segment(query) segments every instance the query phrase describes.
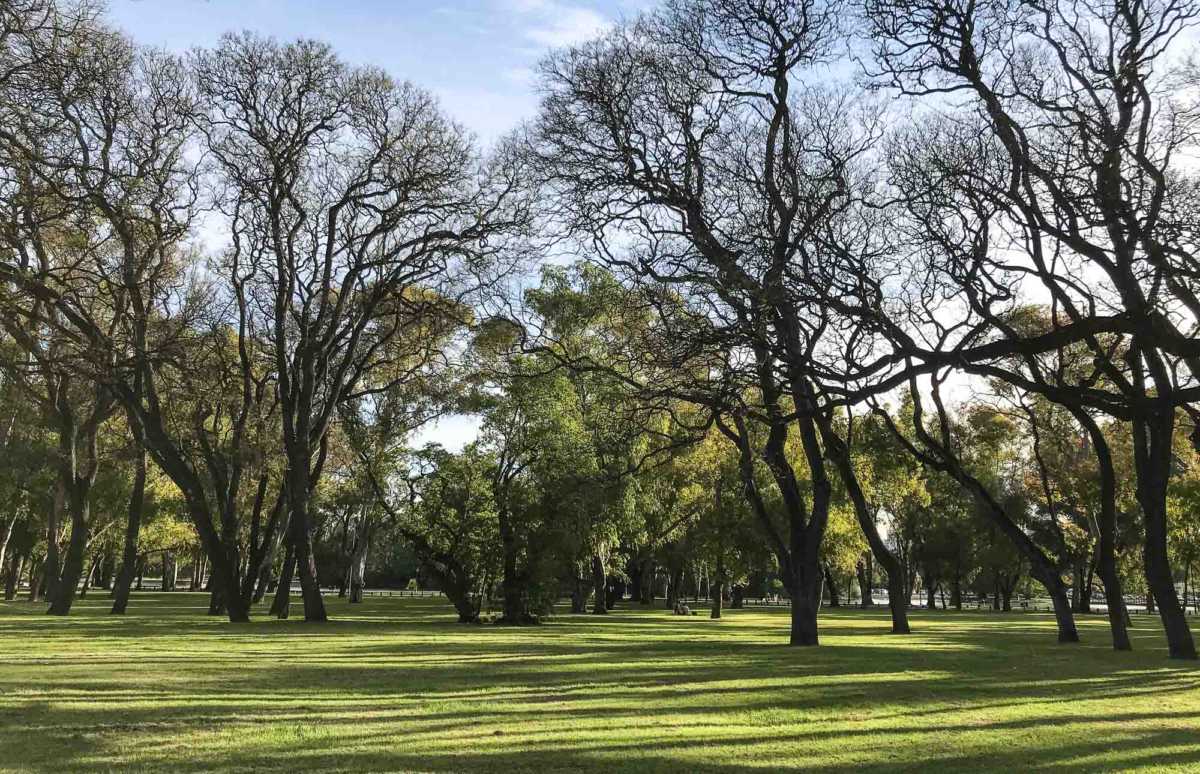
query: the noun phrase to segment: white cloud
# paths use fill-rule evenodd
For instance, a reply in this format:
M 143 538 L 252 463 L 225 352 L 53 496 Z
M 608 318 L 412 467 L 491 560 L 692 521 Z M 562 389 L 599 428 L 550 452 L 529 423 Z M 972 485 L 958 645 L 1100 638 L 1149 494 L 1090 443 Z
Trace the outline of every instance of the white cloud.
M 555 0 L 507 0 L 506 4 L 510 12 L 528 18 L 521 24 L 525 38 L 542 46 L 559 47 L 579 43 L 594 37 L 608 29 L 612 23 L 598 12 L 588 7 Z

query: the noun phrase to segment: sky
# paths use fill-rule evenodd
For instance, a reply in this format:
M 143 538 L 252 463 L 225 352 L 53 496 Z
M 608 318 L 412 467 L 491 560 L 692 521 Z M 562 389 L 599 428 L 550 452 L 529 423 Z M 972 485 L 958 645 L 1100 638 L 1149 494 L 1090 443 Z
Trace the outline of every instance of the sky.
M 328 41 L 347 62 L 378 65 L 397 78 L 409 80 L 437 94 L 447 112 L 489 144 L 536 110 L 537 99 L 533 86 L 534 67 L 549 49 L 586 40 L 622 18 L 628 18 L 653 5 L 653 0 L 109 0 L 109 18 L 140 43 L 180 51 L 214 44 L 224 32 L 250 30 L 284 40 L 302 37 Z
M 109 19 L 139 43 L 183 53 L 192 47 L 214 45 L 224 32 L 249 30 L 284 40 L 311 38 L 328 42 L 347 62 L 380 66 L 396 78 L 409 80 L 437 95 L 447 113 L 475 133 L 483 145 L 493 142 L 537 110 L 537 98 L 532 78 L 538 61 L 550 49 L 586 40 L 613 24 L 652 6 L 652 0 L 109 0 Z M 412 441 L 415 446 L 434 441 L 455 451 L 477 436 L 478 418 L 455 415 L 423 428 Z

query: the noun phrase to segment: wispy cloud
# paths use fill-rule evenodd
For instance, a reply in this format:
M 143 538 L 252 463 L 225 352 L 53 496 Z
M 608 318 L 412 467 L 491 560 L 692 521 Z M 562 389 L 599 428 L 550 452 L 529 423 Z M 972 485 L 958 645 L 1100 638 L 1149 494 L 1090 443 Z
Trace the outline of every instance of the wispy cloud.
M 611 21 L 595 10 L 586 6 L 558 0 L 505 0 L 509 11 L 524 18 L 519 22 L 527 39 L 542 46 L 556 47 L 572 45 L 594 37 L 611 27 Z

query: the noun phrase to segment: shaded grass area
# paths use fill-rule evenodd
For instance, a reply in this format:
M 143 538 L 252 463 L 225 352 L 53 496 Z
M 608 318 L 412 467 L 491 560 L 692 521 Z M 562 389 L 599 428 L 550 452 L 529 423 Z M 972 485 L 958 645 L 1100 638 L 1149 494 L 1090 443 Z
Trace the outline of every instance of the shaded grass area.
M 0 771 L 142 770 L 602 771 L 799 771 L 1200 769 L 1200 668 L 1168 662 L 1154 618 L 1136 618 L 1134 653 L 1113 653 L 1102 617 L 1081 620 L 1082 645 L 1057 646 L 1051 617 L 1035 614 L 913 613 L 913 636 L 890 636 L 886 611 L 830 610 L 823 613 L 820 649 L 787 648 L 784 610 L 728 611 L 726 619 L 677 618 L 662 610 L 624 609 L 605 617 L 564 615 L 534 629 L 460 625 L 442 600 L 372 598 L 358 606 L 329 599 L 332 621 L 324 625 L 263 619 L 241 626 L 206 616 L 205 594 L 136 594 L 125 619 L 109 617 L 104 597 L 81 600 L 67 620 L 45 616 L 41 604 L 0 603 Z

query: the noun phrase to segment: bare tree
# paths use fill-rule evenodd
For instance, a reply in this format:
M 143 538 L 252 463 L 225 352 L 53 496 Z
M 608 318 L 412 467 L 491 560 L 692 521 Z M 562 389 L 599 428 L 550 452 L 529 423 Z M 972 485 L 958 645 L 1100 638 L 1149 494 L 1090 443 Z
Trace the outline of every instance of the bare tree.
M 507 233 L 519 226 L 524 213 L 513 205 L 513 184 L 497 166 L 486 172 L 465 131 L 442 114 L 432 97 L 408 83 L 397 83 L 379 70 L 347 67 L 328 46 L 304 40 L 286 45 L 247 35 L 225 37 L 215 50 L 194 53 L 194 70 L 206 107 L 203 125 L 219 189 L 218 205 L 232 233 L 231 261 L 246 268 L 250 307 L 271 350 L 278 384 L 287 467 L 289 535 L 303 592 L 306 621 L 326 619 L 312 556 L 310 498 L 322 471 L 326 439 L 340 403 L 384 390 L 419 373 L 428 361 L 395 352 L 400 333 L 420 321 L 461 314 L 460 301 L 494 280 L 494 261 Z
M 1172 657 L 1194 658 L 1196 651 L 1174 587 L 1167 552 L 1166 498 L 1177 407 L 1196 400 L 1196 270 L 1189 213 L 1192 185 L 1176 160 L 1182 147 L 1194 140 L 1196 115 L 1172 75 L 1176 41 L 1197 22 L 1196 4 L 1167 2 L 1089 2 L 970 3 L 884 0 L 866 5 L 879 83 L 932 102 L 945 94 L 966 99 L 925 136 L 933 142 L 926 153 L 935 174 L 925 179 L 913 200 L 919 221 L 944 244 L 932 246 L 947 286 L 960 288 L 975 336 L 983 329 L 1010 345 L 1021 336 L 1006 319 L 1020 300 L 1036 290 L 1050 304 L 1050 320 L 1058 331 L 1105 327 L 1118 336 L 1084 335 L 1097 373 L 1071 385 L 1012 373 L 995 374 L 1070 407 L 1098 409 L 1132 424 L 1138 499 L 1146 531 L 1144 571 L 1159 608 Z M 966 200 L 965 215 L 951 211 Z

